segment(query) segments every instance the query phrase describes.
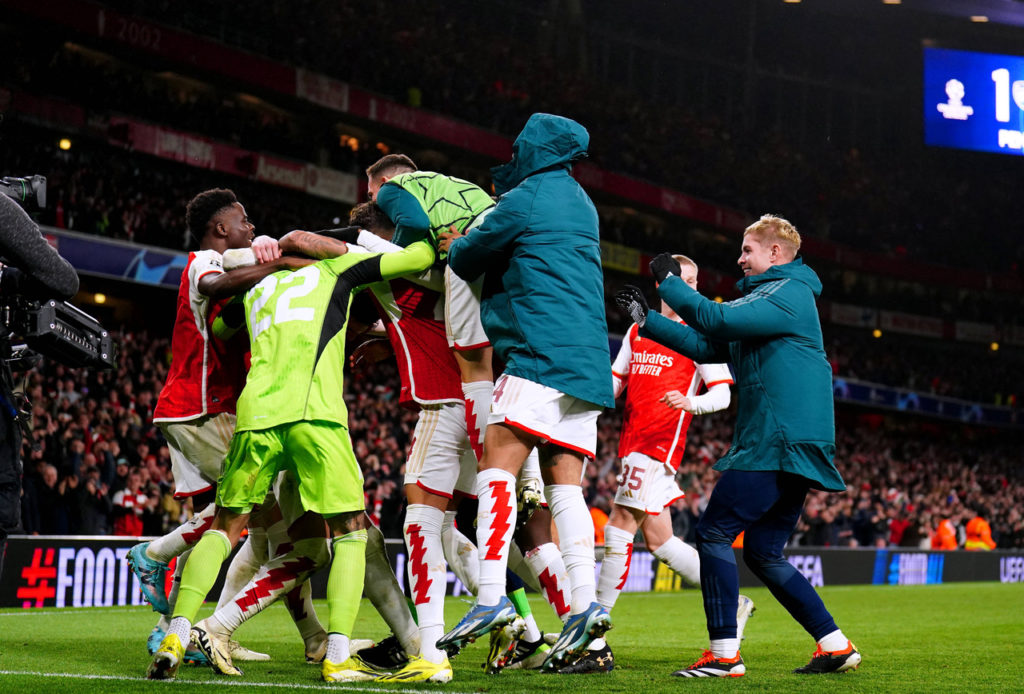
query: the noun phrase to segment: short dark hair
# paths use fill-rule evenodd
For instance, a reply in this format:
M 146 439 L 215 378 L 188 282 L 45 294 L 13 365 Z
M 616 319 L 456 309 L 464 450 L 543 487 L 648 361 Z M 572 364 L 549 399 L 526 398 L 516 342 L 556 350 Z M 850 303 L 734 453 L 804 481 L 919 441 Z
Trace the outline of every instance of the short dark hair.
M 211 220 L 223 209 L 232 205 L 238 201 L 234 192 L 230 189 L 216 188 L 198 193 L 188 204 L 186 210 L 186 223 L 189 231 L 197 242 L 201 242 L 207 232 L 207 228 Z
M 367 176 L 371 178 L 393 169 L 405 169 L 417 172 L 418 168 L 411 158 L 404 154 L 388 154 L 383 157 L 366 169 Z
M 355 226 L 371 231 L 378 229 L 385 230 L 394 230 L 394 224 L 384 211 L 375 202 L 370 201 L 354 206 L 349 214 L 349 224 Z

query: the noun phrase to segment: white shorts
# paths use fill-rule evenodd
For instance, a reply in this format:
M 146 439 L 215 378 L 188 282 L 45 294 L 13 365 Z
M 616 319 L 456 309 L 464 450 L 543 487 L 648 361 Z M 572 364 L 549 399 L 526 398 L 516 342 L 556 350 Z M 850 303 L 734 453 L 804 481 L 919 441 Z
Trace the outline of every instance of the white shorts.
M 480 317 L 480 299 L 483 277 L 469 283 L 459 277 L 447 266 L 445 272 L 445 324 L 447 340 L 450 347 L 458 352 L 490 346 L 490 342 L 484 331 Z
M 168 444 L 171 459 L 176 498 L 189 497 L 213 488 L 220 476 L 235 428 L 236 416 L 231 413 L 221 413 L 183 422 L 159 422 L 158 425 Z
M 415 484 L 423 490 L 442 497 L 452 498 L 454 490 L 474 498 L 477 460 L 470 444 L 465 417 L 465 407 L 463 403 L 446 403 L 444 404 L 423 406 L 413 433 L 413 441 L 405 468 L 405 484 Z
M 557 390 L 520 377 L 503 374 L 495 384 L 488 424 L 505 424 L 539 437 L 542 443 L 551 443 L 592 458 L 596 449 L 597 439 L 597 419 L 601 410 L 599 406 L 565 394 Z
M 445 270 L 445 319 L 446 333 L 449 346 L 457 351 L 463 351 L 482 348 L 490 345 L 489 339 L 484 331 L 480 317 L 480 302 L 483 280 L 483 276 L 479 277 L 470 284 L 454 273 L 446 265 Z M 468 232 L 480 225 L 486 217 L 494 208 L 492 207 L 479 214 L 468 228 Z
M 650 515 L 657 515 L 674 502 L 686 495 L 675 481 L 675 472 L 667 465 L 644 454 L 634 452 L 621 459 L 621 472 L 617 479 L 619 485 L 614 500 L 615 504 L 645 512 Z

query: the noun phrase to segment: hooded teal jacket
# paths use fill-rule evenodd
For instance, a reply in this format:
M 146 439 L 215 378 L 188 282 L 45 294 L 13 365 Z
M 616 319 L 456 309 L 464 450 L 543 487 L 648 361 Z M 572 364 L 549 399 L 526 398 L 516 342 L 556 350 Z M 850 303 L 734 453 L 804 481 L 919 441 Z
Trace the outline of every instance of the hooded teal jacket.
M 585 156 L 590 139 L 586 129 L 571 119 L 540 113 L 532 115 L 514 143 L 512 161 L 491 170 L 499 202 L 477 229 L 451 243 L 448 259 L 452 271 L 469 282 L 485 273 L 481 305 L 481 322 L 498 356 L 506 363 L 506 373 L 539 383 L 604 408 L 614 406 L 604 296 L 597 212 L 589 197 L 570 175 L 571 163 Z
M 651 311 L 641 333 L 701 363 L 730 362 L 735 372 L 738 408 L 732 445 L 727 454 L 715 465 L 715 470 L 781 471 L 806 477 L 814 488 L 830 491 L 845 491 L 845 484 L 834 464 L 835 434 L 831 368 L 826 358 L 815 300 L 823 288 L 817 274 L 799 258 L 787 264 L 772 266 L 763 274 L 746 277 L 736 285 L 744 297 L 720 304 L 704 298 L 678 278 L 670 277 L 659 285 L 658 292 L 688 325 L 684 326 Z

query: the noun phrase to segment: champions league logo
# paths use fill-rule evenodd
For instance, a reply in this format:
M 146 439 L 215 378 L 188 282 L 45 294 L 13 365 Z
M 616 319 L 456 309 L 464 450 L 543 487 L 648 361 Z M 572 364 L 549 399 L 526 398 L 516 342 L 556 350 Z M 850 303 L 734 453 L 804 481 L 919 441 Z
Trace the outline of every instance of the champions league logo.
M 938 111 L 942 114 L 943 118 L 948 119 L 966 121 L 974 112 L 974 108 L 963 104 L 963 99 L 965 95 L 965 88 L 962 82 L 956 79 L 951 79 L 945 83 L 945 92 L 949 101 L 937 105 Z

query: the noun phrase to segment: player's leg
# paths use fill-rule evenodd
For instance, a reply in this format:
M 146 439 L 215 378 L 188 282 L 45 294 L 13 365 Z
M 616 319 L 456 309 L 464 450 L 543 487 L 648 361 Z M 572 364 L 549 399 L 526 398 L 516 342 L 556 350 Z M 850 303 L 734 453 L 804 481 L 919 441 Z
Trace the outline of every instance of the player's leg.
M 362 474 L 351 446 L 348 430 L 343 425 L 324 422 L 299 422 L 286 426 L 284 456 L 298 480 L 299 497 L 304 510 L 321 514 L 327 521 L 332 537 L 332 557 L 327 587 L 327 599 L 329 612 L 327 652 L 322 664 L 321 673 L 324 681 L 363 681 L 376 678 L 379 673 L 350 653 L 349 642 L 357 615 L 364 584 L 367 537 Z
M 488 421 L 493 389 L 493 376 L 492 365 L 493 349 L 484 331 L 480 318 L 480 294 L 482 282 L 468 283 L 453 273 L 450 268 L 445 267 L 445 324 L 448 341 L 459 367 L 465 404 L 466 427 L 474 451 L 478 460 L 482 458 L 484 434 Z
M 471 445 L 470 434 L 459 430 L 462 442 L 459 446 L 459 471 L 452 497 L 446 509 L 442 527 L 442 544 L 446 562 L 469 593 L 476 595 L 478 591 L 479 573 L 479 553 L 475 544 L 456 527 L 457 510 L 462 502 L 468 499 L 475 500 L 478 458 Z
M 463 455 L 469 453 L 462 405 L 449 404 L 422 408 L 414 434 L 414 442 L 406 463 L 405 491 L 408 502 L 403 530 L 408 552 L 408 577 L 410 594 L 416 611 L 420 638 L 420 652 L 412 655 L 408 663 L 392 676 L 394 681 L 410 682 L 421 681 L 445 682 L 451 680 L 452 670 L 446 654 L 437 647 L 437 642 L 444 633 L 444 601 L 447 583 L 447 571 L 442 534 L 445 512 L 453 498 L 454 490 L 461 473 Z
M 610 612 L 613 608 L 628 576 L 633 550 L 634 537 L 643 518 L 643 512 L 621 505 L 617 500 L 613 507 L 604 531 L 605 537 L 604 553 L 597 584 L 597 601 Z
M 228 452 L 218 490 L 218 510 L 212 525 L 195 546 L 183 573 L 176 606 L 166 635 L 149 668 L 148 677 L 152 679 L 168 679 L 174 677 L 190 638 L 191 625 L 204 599 L 216 580 L 221 565 L 236 543 L 253 507 L 267 495 L 276 474 L 276 464 L 282 449 L 279 430 L 270 429 L 258 432 L 248 431 L 240 432 L 233 438 Z
M 744 561 L 759 579 L 768 587 L 772 594 L 816 641 L 818 647 L 810 663 L 793 671 L 800 674 L 816 674 L 830 672 L 840 672 L 856 668 L 861 660 L 861 656 L 838 627 L 819 596 L 806 578 L 785 559 L 783 550 L 800 517 L 808 487 L 805 479 L 795 475 L 777 473 L 780 492 L 778 501 L 771 509 L 748 528 L 744 537 Z
M 169 561 L 194 545 L 210 526 L 213 516 L 213 491 L 219 478 L 235 426 L 235 415 L 227 412 L 187 422 L 158 424 L 167 441 L 178 498 L 193 497 L 193 509 L 202 509 L 192 519 L 158 539 L 132 547 L 128 556 L 129 565 L 138 578 L 144 596 L 157 612 L 168 616 L 173 609 L 164 592 L 164 578 Z
M 612 626 L 607 610 L 596 602 L 596 592 L 593 521 L 585 502 L 580 484 L 584 463 L 583 452 L 549 443 L 541 448 L 541 463 L 545 484 L 545 493 L 559 537 L 559 545 L 571 586 L 572 594 L 570 617 L 544 663 L 542 668 L 551 671 L 560 669 L 576 656 L 582 655 L 591 641 L 600 636 Z
M 383 535 L 367 516 L 364 522 L 367 532 L 366 565 L 364 587 L 365 595 L 390 628 L 393 635 L 357 653 L 367 663 L 384 670 L 392 670 L 403 666 L 407 663 L 409 654 L 420 653 L 420 642 L 419 629 L 411 614 L 408 602 L 398 583 L 386 553 Z
M 239 626 L 281 598 L 300 588 L 315 571 L 329 563 L 330 555 L 323 517 L 308 511 L 291 524 L 281 517 L 268 531 L 272 542 L 273 557 L 260 568 L 250 581 L 212 615 L 192 627 L 194 640 L 207 657 L 215 671 L 229 675 L 240 675 L 241 671 L 233 664 L 234 655 L 231 646 L 231 637 Z M 297 592 L 294 609 L 289 609 L 304 640 L 307 659 L 321 657 L 325 647 L 326 633 L 317 619 L 311 603 L 303 602 L 301 594 Z
M 192 623 L 203 601 L 217 579 L 221 566 L 237 542 L 248 516 L 247 512 L 218 509 L 211 529 L 207 531 L 192 550 L 190 559 L 183 572 L 176 606 L 164 638 L 155 654 L 147 675 L 151 679 L 173 679 L 184 656 L 184 651 L 191 638 Z
M 552 514 L 546 506 L 536 510 L 528 521 L 516 534 L 516 545 L 523 551 L 523 560 L 531 576 L 536 578 L 541 594 L 564 625 L 569 617 L 572 602 L 571 583 L 561 551 L 553 541 L 551 532 Z
M 328 518 L 332 536 L 333 554 L 327 587 L 327 597 L 329 616 L 327 651 L 322 666 L 322 676 L 325 681 L 363 681 L 375 679 L 379 674 L 350 653 L 349 644 L 358 610 L 364 579 L 366 546 L 365 511 L 352 511 L 334 515 Z
M 467 643 L 497 628 L 503 627 L 516 617 L 514 607 L 505 595 L 506 574 L 509 546 L 515 526 L 516 507 L 515 496 L 516 476 L 536 442 L 536 437 L 503 424 L 493 423 L 494 412 L 487 428 L 483 456 L 477 478 L 477 543 L 480 553 L 479 590 L 476 606 L 450 631 L 438 641 L 437 646 L 451 654 L 456 653 Z
M 699 554 L 701 587 L 710 641 L 709 649 L 693 665 L 672 674 L 683 677 L 737 677 L 745 674 L 745 666 L 739 653 L 740 640 L 737 631 L 737 609 L 739 590 L 738 572 L 732 547 L 734 539 L 768 511 L 778 500 L 781 492 L 777 484 L 776 473 L 727 470 L 719 477 L 706 509 L 697 526 L 697 549 Z

